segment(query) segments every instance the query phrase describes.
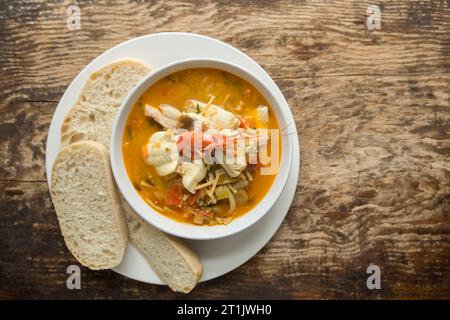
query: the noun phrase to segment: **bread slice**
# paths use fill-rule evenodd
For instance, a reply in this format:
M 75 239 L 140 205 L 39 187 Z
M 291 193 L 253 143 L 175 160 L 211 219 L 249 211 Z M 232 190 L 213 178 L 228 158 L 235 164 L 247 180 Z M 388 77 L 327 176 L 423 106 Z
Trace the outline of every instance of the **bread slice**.
M 127 96 L 130 91 L 150 70 L 146 65 L 141 62 L 132 60 L 121 60 L 108 65 L 97 71 L 92 74 L 86 83 L 79 97 L 80 101 L 86 101 L 96 105 L 111 106 L 115 108 L 119 107 L 122 100 Z
M 83 265 L 94 270 L 111 268 L 119 264 L 123 257 L 127 242 L 127 230 L 125 218 L 120 203 L 120 198 L 114 182 L 110 166 L 108 150 L 100 143 L 91 141 L 82 141 L 70 145 L 61 150 L 53 164 L 51 184 L 51 195 L 56 211 L 60 227 L 67 247 L 79 262 Z
M 117 110 L 107 107 L 107 108 L 86 102 L 81 102 L 70 110 L 64 121 L 61 131 L 62 131 L 62 137 L 63 145 L 67 145 L 78 141 L 89 140 L 100 142 L 105 146 L 108 147 L 111 134 L 112 126 L 115 116 Z
M 202 273 L 202 266 L 196 254 L 192 251 L 179 240 L 160 231 L 146 222 L 136 214 L 124 199 L 122 202 L 127 219 L 128 232 L 130 240 L 139 250 L 144 256 L 148 263 L 159 277 L 165 283 L 174 291 L 186 293 L 190 292 L 196 285 Z
M 111 134 L 111 130 L 115 115 L 122 101 L 131 89 L 150 69 L 141 63 L 126 60 L 109 65 L 93 74 L 87 82 L 81 94 L 78 102 L 70 111 L 66 117 L 61 129 L 62 143 L 66 145 L 85 140 L 93 140 L 101 143 L 108 147 Z M 139 217 L 122 197 L 121 201 L 126 216 L 128 231 L 128 237 L 146 259 L 151 267 L 164 283 L 167 283 L 172 290 L 182 292 L 189 292 L 194 288 L 202 273 L 202 266 L 195 253 L 178 240 L 158 230 Z M 114 88 L 112 93 L 105 88 Z M 119 88 L 119 82 L 124 86 Z M 127 73 L 134 74 L 130 77 Z
M 86 83 L 75 106 L 70 110 L 63 123 L 61 129 L 61 141 L 64 146 L 74 142 L 85 140 L 91 140 L 101 142 L 108 148 L 112 125 L 116 112 L 119 108 L 123 100 L 129 92 L 150 70 L 146 65 L 140 62 L 131 60 L 123 60 L 108 65 L 92 74 Z

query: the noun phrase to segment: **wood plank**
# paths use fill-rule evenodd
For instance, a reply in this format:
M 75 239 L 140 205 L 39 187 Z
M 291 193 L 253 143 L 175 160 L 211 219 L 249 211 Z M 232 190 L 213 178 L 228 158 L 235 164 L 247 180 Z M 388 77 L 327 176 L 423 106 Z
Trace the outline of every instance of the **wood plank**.
M 56 102 L 37 102 L 17 103 L 11 102 L 7 104 L 0 103 L 0 137 L 3 142 L 0 151 L 0 180 L 10 180 L 45 181 L 45 149 L 47 136 L 50 123 L 56 106 Z
M 82 28 L 76 31 L 67 31 L 65 10 L 72 1 L 21 0 L 13 3 L 0 2 L 0 69 L 0 137 L 4 143 L 0 151 L 0 267 L 0 298 L 160 298 L 181 298 L 165 287 L 142 284 L 109 271 L 97 272 L 82 268 L 82 291 L 69 291 L 65 286 L 67 266 L 76 262 L 67 249 L 61 236 L 45 178 L 45 143 L 49 124 L 57 102 L 70 82 L 87 63 L 110 47 L 136 36 L 163 31 L 187 31 L 208 35 L 232 44 L 251 56 L 273 76 L 291 105 L 302 144 L 301 178 L 291 210 L 276 235 L 260 253 L 238 269 L 222 277 L 200 285 L 187 297 L 196 299 L 217 298 L 428 298 L 449 299 L 450 292 L 450 2 L 446 0 L 421 1 L 395 0 L 382 2 L 382 29 L 368 32 L 365 26 L 366 10 L 371 1 L 212 1 L 119 1 L 81 2 Z M 382 290 L 368 290 L 366 268 L 371 262 L 381 267 Z
M 0 5 L 0 36 L 3 40 L 0 51 L 2 76 L 0 80 L 0 99 L 10 101 L 58 100 L 70 82 L 87 63 L 107 49 L 123 41 L 137 36 L 164 31 L 187 31 L 208 35 L 232 44 L 254 58 L 276 78 L 317 77 L 343 75 L 396 75 L 441 73 L 450 71 L 450 3 L 444 0 L 426 1 L 412 1 L 408 0 L 382 1 L 382 29 L 372 32 L 366 30 L 367 7 L 374 2 L 368 1 L 244 1 L 171 1 L 153 0 L 149 2 L 117 1 L 112 5 L 108 2 L 85 2 L 81 4 L 81 29 L 69 31 L 66 25 L 66 7 L 73 2 L 47 1 L 18 1 L 13 5 L 3 1 Z
M 449 75 L 406 75 L 377 77 L 365 76 L 327 77 L 312 79 L 278 79 L 278 84 L 287 98 L 295 117 L 302 144 L 301 180 L 290 212 L 277 234 L 255 258 L 226 276 L 200 285 L 189 298 L 448 298 L 450 294 L 450 141 Z M 66 249 L 59 231 L 45 180 L 42 144 L 55 104 L 26 102 L 1 105 L 0 131 L 2 139 L 16 141 L 0 151 L 1 159 L 9 159 L 19 153 L 19 161 L 4 162 L 1 180 L 11 180 L 0 182 L 0 206 L 4 217 L 0 222 L 1 270 L 0 297 L 83 298 L 180 298 L 166 288 L 137 283 L 110 272 L 94 272 L 83 268 L 83 290 L 76 292 L 65 289 L 65 267 L 76 262 Z M 382 290 L 369 291 L 366 287 L 366 268 L 371 262 L 380 266 L 382 273 Z M 22 159 L 32 159 L 36 149 L 40 150 L 35 161 L 29 164 Z M 32 183 L 13 180 L 38 180 Z
M 403 209 L 393 210 L 393 205 L 381 206 L 374 204 L 362 205 L 346 214 L 337 214 L 323 205 L 323 194 L 319 189 L 308 192 L 300 191 L 297 196 L 296 204 L 272 241 L 252 260 L 224 277 L 199 285 L 189 298 L 338 298 L 410 298 L 414 297 L 445 298 L 450 294 L 449 273 L 449 262 L 450 240 L 448 222 L 448 205 L 444 198 L 427 200 L 428 192 L 418 192 L 414 195 L 417 201 L 415 210 Z M 0 201 L 4 215 L 0 223 L 1 251 L 1 269 L 0 298 L 173 298 L 181 297 L 164 287 L 142 284 L 123 277 L 111 271 L 92 271 L 82 267 L 82 291 L 68 291 L 65 286 L 67 266 L 77 263 L 67 250 L 62 239 L 45 182 L 0 182 Z M 366 288 L 366 267 L 372 263 L 379 265 L 382 271 L 382 290 L 370 291 Z
M 303 151 L 302 172 L 323 172 L 323 167 L 329 167 L 333 171 L 338 166 L 346 168 L 346 175 L 354 171 L 357 160 L 361 162 L 365 154 L 376 161 L 372 170 L 384 170 L 394 162 L 399 170 L 407 167 L 406 157 L 425 157 L 425 152 L 431 161 L 444 161 L 448 156 L 449 144 L 448 139 L 450 75 L 438 75 L 434 76 L 352 76 L 336 78 L 330 77 L 311 79 L 294 79 L 276 80 L 287 99 L 295 118 L 297 127 L 300 131 Z M 44 148 L 48 129 L 56 104 L 52 102 L 41 103 L 27 102 L 19 103 L 0 104 L 0 136 L 6 143 L 4 148 L 0 150 L 0 180 L 45 180 Z M 372 142 L 382 146 L 364 149 Z M 381 161 L 382 157 L 388 157 L 388 164 Z M 370 165 L 360 164 L 361 170 Z M 384 142 L 391 146 L 383 146 Z

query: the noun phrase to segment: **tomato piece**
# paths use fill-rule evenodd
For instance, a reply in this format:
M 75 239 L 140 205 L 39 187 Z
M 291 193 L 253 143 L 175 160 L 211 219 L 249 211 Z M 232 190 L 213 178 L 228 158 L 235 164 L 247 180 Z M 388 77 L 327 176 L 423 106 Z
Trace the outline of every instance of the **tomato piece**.
M 199 210 L 198 213 L 202 216 L 209 218 L 212 218 L 213 214 L 211 211 L 203 209 Z
M 181 184 L 177 183 L 176 183 L 172 185 L 167 189 L 165 200 L 166 205 L 170 206 L 179 207 L 182 205 L 183 193 Z

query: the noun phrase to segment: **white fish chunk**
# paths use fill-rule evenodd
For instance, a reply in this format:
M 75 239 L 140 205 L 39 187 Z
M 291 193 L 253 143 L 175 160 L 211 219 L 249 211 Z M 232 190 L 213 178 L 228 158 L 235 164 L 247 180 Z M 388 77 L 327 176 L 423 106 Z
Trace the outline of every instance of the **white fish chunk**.
M 269 110 L 267 106 L 261 105 L 256 109 L 256 118 L 258 123 L 261 124 L 267 124 L 269 120 Z
M 195 188 L 199 182 L 205 178 L 207 173 L 207 169 L 203 162 L 182 162 L 181 169 L 182 183 L 186 190 L 193 194 L 196 192 Z
M 244 171 L 246 167 L 246 164 L 222 164 L 223 169 L 225 170 L 230 177 L 238 177 L 242 171 Z
M 179 160 L 179 154 L 177 144 L 176 145 L 177 138 L 170 129 L 167 131 L 162 131 L 156 132 L 150 137 L 149 142 L 146 147 L 147 149 L 147 155 L 146 159 L 147 164 L 152 165 L 156 168 L 155 169 L 159 176 L 165 176 L 170 174 L 176 171 Z
M 248 156 L 249 162 L 253 164 L 256 163 L 259 151 L 263 147 L 267 146 L 269 138 L 267 130 L 263 129 L 247 129 L 245 132 L 246 139 L 245 140 L 245 149 Z
M 244 171 L 247 166 L 245 152 L 237 152 L 236 154 L 231 157 L 224 156 L 224 162 L 223 160 L 220 164 L 230 177 L 237 177 L 243 171 Z
M 201 115 L 205 118 L 205 121 L 209 128 L 221 130 L 226 128 L 233 129 L 237 129 L 240 125 L 239 118 L 232 113 L 216 105 L 212 104 L 209 105 L 205 103 L 201 102 L 197 100 L 188 100 L 186 103 L 186 110 L 199 110 Z
M 167 116 L 161 113 L 161 111 L 149 105 L 145 105 L 145 116 L 152 118 L 154 120 L 158 123 L 165 129 L 176 129 L 178 126 L 178 121 Z
M 210 127 L 218 130 L 225 129 L 236 129 L 240 126 L 240 122 L 238 118 L 232 113 L 223 109 L 223 108 L 211 104 L 203 109 L 201 114 L 208 120 Z
M 177 120 L 180 118 L 181 114 L 181 113 L 179 110 L 172 106 L 167 104 L 161 104 L 159 107 L 160 110 L 163 115 L 171 119 Z
M 230 177 L 237 177 L 247 166 L 246 154 L 245 141 L 245 135 L 242 129 L 235 130 L 231 129 L 224 129 L 220 131 L 221 135 L 229 137 L 235 141 L 229 145 L 227 144 L 225 149 L 220 153 L 216 148 L 215 155 L 216 159 L 227 173 Z

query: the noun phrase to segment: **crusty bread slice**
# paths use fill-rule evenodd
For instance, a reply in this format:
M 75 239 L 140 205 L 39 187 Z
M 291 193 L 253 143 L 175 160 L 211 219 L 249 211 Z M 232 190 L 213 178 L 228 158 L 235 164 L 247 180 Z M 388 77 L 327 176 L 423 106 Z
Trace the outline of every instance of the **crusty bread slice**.
M 109 269 L 119 264 L 123 257 L 127 242 L 127 230 L 125 218 L 121 207 L 119 194 L 114 182 L 110 166 L 108 150 L 100 143 L 91 141 L 82 141 L 70 145 L 61 150 L 53 164 L 51 184 L 51 194 L 60 226 L 66 245 L 79 262 L 90 269 Z
M 80 96 L 78 103 L 70 110 L 61 128 L 62 143 L 67 145 L 82 140 L 93 140 L 101 143 L 108 147 L 111 134 L 111 130 L 115 115 L 122 101 L 131 89 L 150 70 L 145 66 L 137 62 L 127 61 L 121 61 L 105 67 L 92 75 L 86 84 Z M 176 239 L 158 230 L 139 217 L 127 203 L 125 199 L 121 200 L 125 212 L 130 240 L 144 256 L 157 275 L 175 291 L 188 292 L 194 288 L 202 273 L 202 266 L 195 253 Z M 125 73 L 134 73 L 141 76 L 133 76 L 124 86 L 127 90 L 116 89 L 111 96 L 106 88 L 118 88 L 119 75 L 124 75 L 121 79 L 130 79 Z M 125 67 L 126 72 L 121 69 Z
M 160 231 L 146 222 L 136 214 L 123 198 L 122 205 L 126 214 L 129 238 L 132 243 L 138 248 L 160 279 L 170 287 L 174 291 L 186 293 L 190 292 L 196 285 L 202 273 L 202 266 L 196 254 L 192 251 L 179 240 Z
M 146 65 L 140 62 L 131 60 L 123 60 L 108 65 L 92 74 L 86 83 L 75 106 L 70 110 L 63 123 L 61 129 L 61 141 L 64 146 L 77 141 L 86 140 L 91 140 L 101 142 L 108 148 L 112 125 L 115 115 L 123 100 L 129 92 L 150 70 Z
M 130 91 L 150 70 L 146 65 L 141 62 L 133 60 L 121 60 L 108 65 L 97 71 L 92 74 L 86 83 L 79 97 L 80 101 L 86 101 L 98 105 L 102 105 L 106 107 L 111 106 L 115 108 L 119 107 L 122 100 L 127 96 Z
M 79 102 L 75 107 L 71 109 L 65 119 L 61 129 L 61 135 L 63 144 L 66 145 L 79 141 L 90 140 L 99 142 L 108 147 L 111 134 L 112 126 L 116 112 L 116 109 L 100 106 L 86 102 Z

